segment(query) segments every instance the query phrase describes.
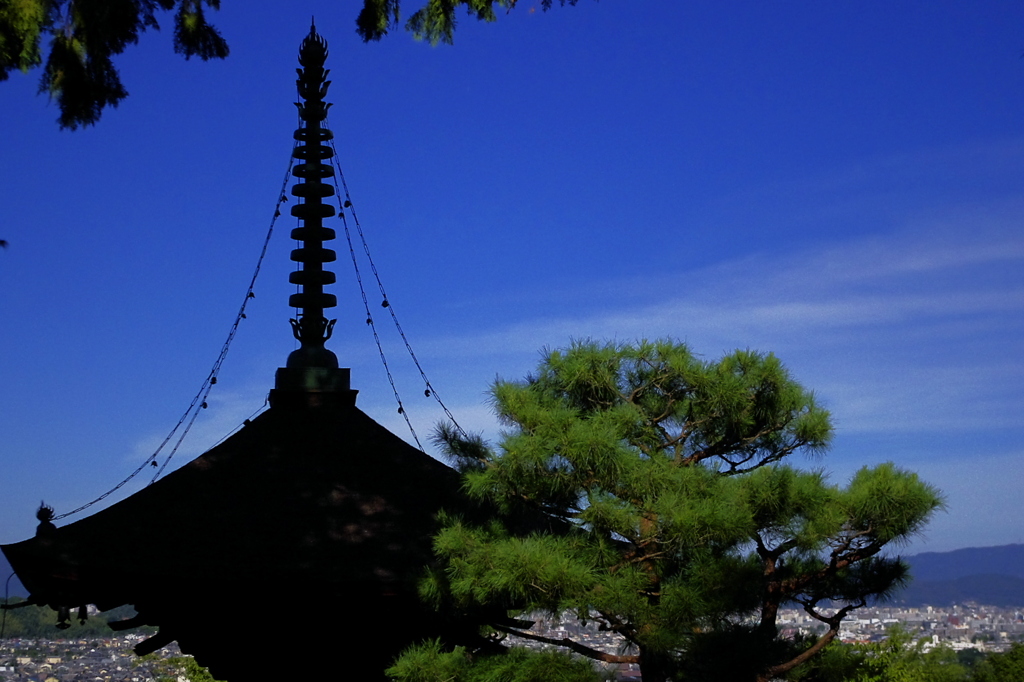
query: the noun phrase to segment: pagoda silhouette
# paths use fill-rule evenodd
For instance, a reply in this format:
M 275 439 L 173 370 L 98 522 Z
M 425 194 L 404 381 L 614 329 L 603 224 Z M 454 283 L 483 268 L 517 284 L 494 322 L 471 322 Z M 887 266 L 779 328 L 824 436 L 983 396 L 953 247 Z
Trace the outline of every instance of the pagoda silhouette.
M 269 408 L 220 445 L 115 505 L 58 529 L 43 508 L 36 537 L 1 547 L 34 603 L 50 605 L 64 622 L 92 603 L 103 611 L 126 604 L 134 606 L 138 616 L 111 626 L 119 630 L 145 624 L 158 627 L 157 633 L 134 648 L 142 656 L 175 641 L 218 679 L 240 682 L 278 678 L 384 679 L 383 670 L 411 643 L 431 637 L 474 639 L 476 629 L 443 622 L 417 597 L 417 584 L 433 557 L 431 543 L 440 509 L 463 510 L 458 473 L 395 436 L 356 407 L 356 391 L 350 388 L 350 373 L 325 346 L 335 323 L 324 315 L 337 298 L 323 289 L 335 282 L 335 274 L 323 266 L 337 257 L 326 245 L 336 234 L 322 223 L 336 212 L 325 200 L 333 196 L 331 131 L 326 128 L 327 44 L 313 27 L 300 46 L 298 75 L 300 128 L 295 132 L 293 195 L 300 200 L 290 211 L 301 221 L 291 236 L 302 243 L 290 255 L 301 266 L 289 276 L 301 289 L 289 301 L 299 311 L 290 324 L 300 345 L 277 371 Z

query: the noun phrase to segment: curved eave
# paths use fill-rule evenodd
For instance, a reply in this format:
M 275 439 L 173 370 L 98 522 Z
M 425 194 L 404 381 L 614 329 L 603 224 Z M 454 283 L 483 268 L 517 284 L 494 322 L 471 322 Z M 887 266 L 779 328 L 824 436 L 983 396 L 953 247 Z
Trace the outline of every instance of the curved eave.
M 403 442 L 356 408 L 342 406 L 310 410 L 271 408 L 228 440 L 153 485 L 92 516 L 32 539 L 1 547 L 34 600 L 53 605 L 97 604 L 101 608 L 158 600 L 164 602 L 183 594 L 243 595 L 285 590 L 297 596 L 335 601 L 353 593 L 414 594 L 414 584 L 430 557 L 436 514 L 441 507 L 462 508 L 457 472 Z

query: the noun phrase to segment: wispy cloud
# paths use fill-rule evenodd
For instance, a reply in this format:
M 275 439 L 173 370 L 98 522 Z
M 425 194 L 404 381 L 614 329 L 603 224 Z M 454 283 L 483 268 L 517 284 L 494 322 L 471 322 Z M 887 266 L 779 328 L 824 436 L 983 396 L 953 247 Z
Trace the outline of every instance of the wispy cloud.
M 947 504 L 947 511 L 935 516 L 920 540 L 916 542 L 912 551 L 947 551 L 964 547 L 980 547 L 1012 543 L 1024 543 L 1024 531 L 1019 524 L 1017 510 L 1021 485 L 1020 464 L 1024 459 L 1024 450 L 1006 450 L 992 453 L 976 449 L 966 451 L 957 459 L 915 461 L 909 468 L 915 470 L 921 478 L 944 492 Z
M 946 493 L 950 506 L 907 551 L 940 550 L 1023 541 L 1007 527 L 1005 517 L 1020 497 L 1022 452 L 1004 448 L 1024 435 L 1024 235 L 1024 206 L 1002 207 L 997 221 L 987 212 L 957 216 L 954 230 L 947 215 L 941 225 L 927 220 L 884 235 L 838 241 L 781 259 L 769 254 L 748 257 L 672 277 L 595 282 L 590 289 L 612 293 L 586 313 L 566 314 L 542 305 L 533 317 L 526 311 L 516 321 L 483 330 L 428 338 L 427 362 L 457 399 L 453 412 L 472 416 L 465 421 L 493 439 L 499 430 L 479 393 L 497 373 L 514 378 L 523 376 L 537 362 L 537 349 L 582 337 L 624 341 L 665 336 L 680 338 L 710 358 L 740 346 L 774 351 L 831 410 L 837 427 L 837 449 L 825 464 L 840 482 L 862 465 L 891 460 L 914 471 Z
M 488 378 L 533 365 L 539 347 L 564 345 L 572 338 L 591 337 L 621 341 L 668 336 L 687 340 L 696 351 L 712 356 L 742 346 L 774 351 L 829 403 L 842 427 L 851 431 L 1008 428 L 1018 425 L 1024 404 L 1024 358 L 1024 234 L 984 220 L 975 225 L 964 219 L 958 232 L 940 231 L 927 224 L 885 236 L 839 242 L 786 257 L 753 256 L 670 278 L 599 283 L 593 289 L 618 292 L 606 305 L 586 314 L 561 314 L 544 306 L 534 318 L 525 312 L 514 322 L 484 330 L 429 339 L 426 346 L 430 361 L 442 369 L 456 362 L 490 367 Z M 1024 220 L 1024 209 L 1013 218 Z
M 165 474 L 185 464 L 221 442 L 240 428 L 245 420 L 254 416 L 263 409 L 267 388 L 253 385 L 246 388 L 212 392 L 208 399 L 208 408 L 200 411 L 191 427 L 186 419 L 168 438 L 168 433 L 153 433 L 139 440 L 125 461 L 137 465 L 158 452 L 155 461 L 159 467 L 144 471 L 138 476 L 138 483 L 143 485 L 149 482 L 160 467 L 167 463 Z

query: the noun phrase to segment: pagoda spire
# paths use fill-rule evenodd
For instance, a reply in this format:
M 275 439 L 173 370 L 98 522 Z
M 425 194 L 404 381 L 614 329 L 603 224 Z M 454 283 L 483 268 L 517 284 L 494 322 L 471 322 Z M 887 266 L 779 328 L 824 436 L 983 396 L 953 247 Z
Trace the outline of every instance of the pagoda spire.
M 302 221 L 302 225 L 292 231 L 291 236 L 302 244 L 291 252 L 291 260 L 301 264 L 301 268 L 290 275 L 289 281 L 300 286 L 300 291 L 289 298 L 290 306 L 299 309 L 296 319 L 291 320 L 293 334 L 302 346 L 288 356 L 287 367 L 315 367 L 338 368 L 337 356 L 323 345 L 330 337 L 336 320 L 327 320 L 324 311 L 337 305 L 336 295 L 324 293 L 324 286 L 335 283 L 335 274 L 323 266 L 336 260 L 336 252 L 324 247 L 324 243 L 335 239 L 335 230 L 323 226 L 323 219 L 336 215 L 334 207 L 322 200 L 335 194 L 333 186 L 322 181 L 334 175 L 334 166 L 322 162 L 333 156 L 333 149 L 326 143 L 333 138 L 333 133 L 323 126 L 330 105 L 324 102 L 330 82 L 325 79 L 330 72 L 323 67 L 328 53 L 326 40 L 317 33 L 314 25 L 300 46 L 297 87 L 301 102 L 296 102 L 303 125 L 293 133 L 298 142 L 292 154 L 299 161 L 291 172 L 301 180 L 292 188 L 292 194 L 300 198 L 300 203 L 292 207 L 291 213 Z
M 329 142 L 334 135 L 324 124 L 330 104 L 324 101 L 331 82 L 326 79 L 330 71 L 324 68 L 328 52 L 326 40 L 317 33 L 314 23 L 300 46 L 297 88 L 300 101 L 296 102 L 302 125 L 293 134 L 297 143 L 292 154 L 296 160 L 291 173 L 299 179 L 290 192 L 300 199 L 290 212 L 301 221 L 300 226 L 292 230 L 291 237 L 301 243 L 291 253 L 291 260 L 299 264 L 300 268 L 290 274 L 289 281 L 301 289 L 289 298 L 290 305 L 297 310 L 296 318 L 290 320 L 293 334 L 301 346 L 288 356 L 286 367 L 278 369 L 274 393 L 340 393 L 354 397 L 355 391 L 349 390 L 349 369 L 339 369 L 338 357 L 324 345 L 331 337 L 336 320 L 327 318 L 324 311 L 337 305 L 336 295 L 324 291 L 325 286 L 336 283 L 335 273 L 323 267 L 337 259 L 336 252 L 324 245 L 337 237 L 335 230 L 324 226 L 322 221 L 335 215 L 335 208 L 323 200 L 335 194 L 334 186 L 325 181 L 336 173 L 333 165 L 325 162 L 335 154 Z

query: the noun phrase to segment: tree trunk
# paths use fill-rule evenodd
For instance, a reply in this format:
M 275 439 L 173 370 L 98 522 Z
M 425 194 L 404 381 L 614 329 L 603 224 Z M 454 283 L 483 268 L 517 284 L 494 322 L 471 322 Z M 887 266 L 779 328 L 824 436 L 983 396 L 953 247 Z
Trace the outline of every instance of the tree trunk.
M 648 651 L 641 647 L 639 653 L 639 664 L 641 675 L 643 682 L 668 682 L 668 665 L 669 659 L 663 655 L 659 655 L 652 652 Z

